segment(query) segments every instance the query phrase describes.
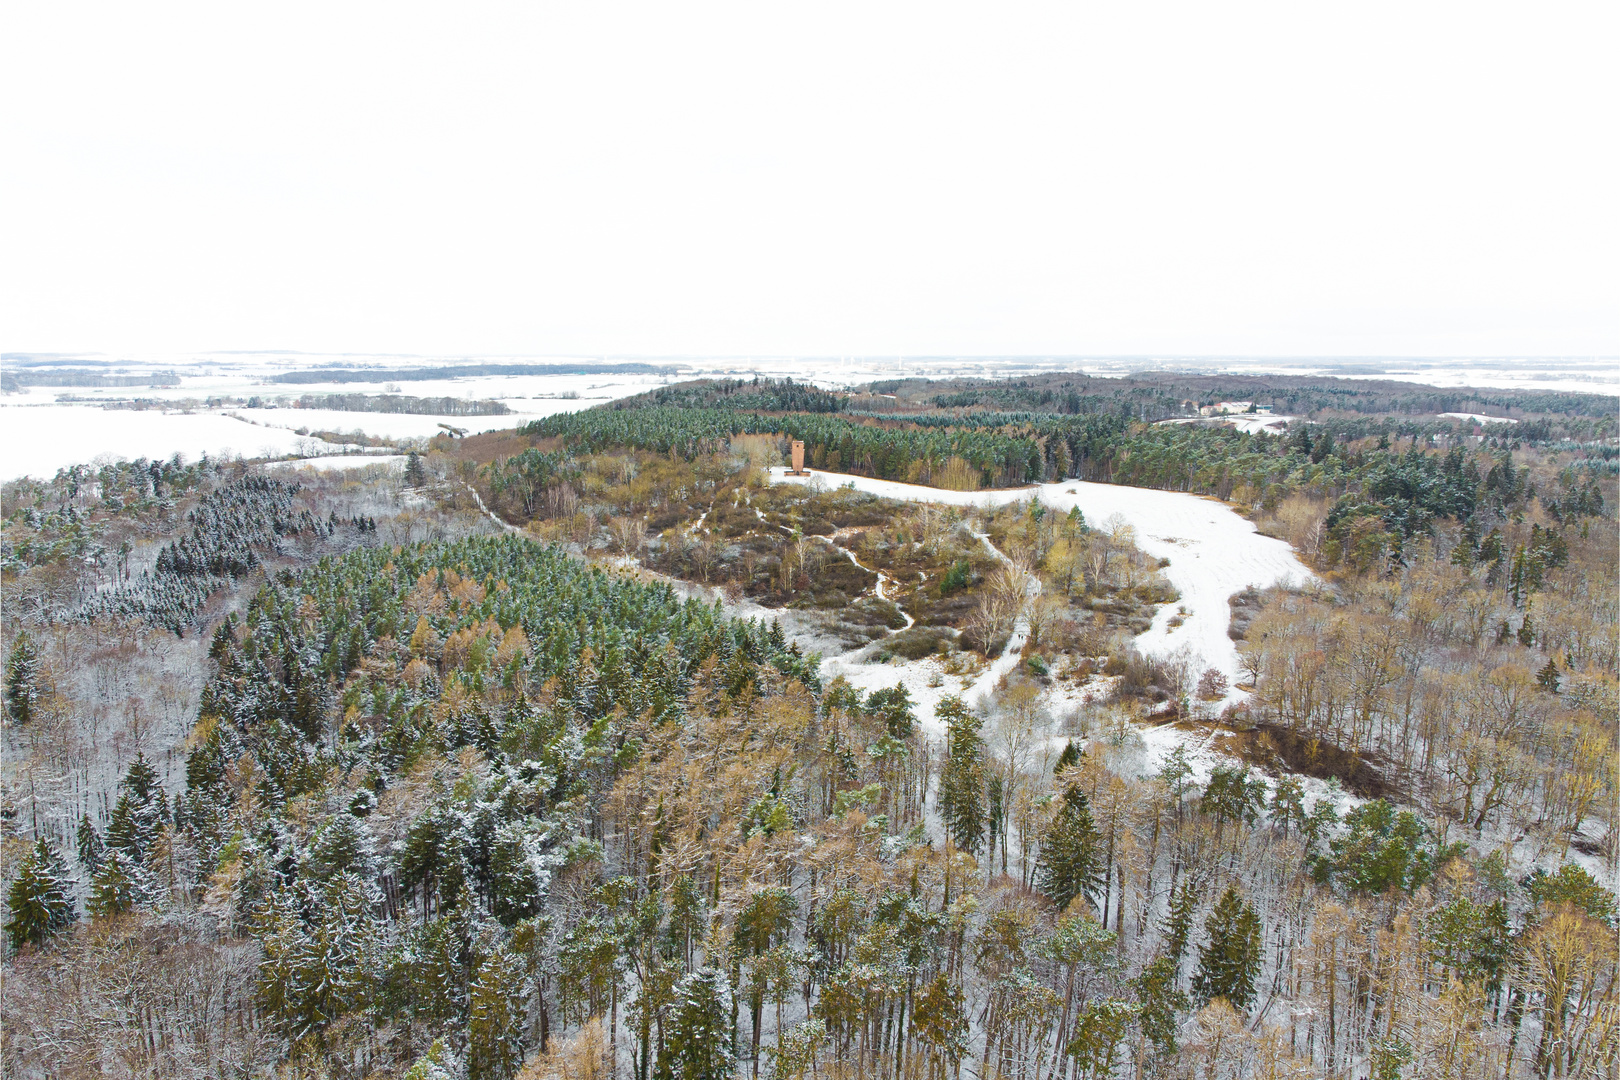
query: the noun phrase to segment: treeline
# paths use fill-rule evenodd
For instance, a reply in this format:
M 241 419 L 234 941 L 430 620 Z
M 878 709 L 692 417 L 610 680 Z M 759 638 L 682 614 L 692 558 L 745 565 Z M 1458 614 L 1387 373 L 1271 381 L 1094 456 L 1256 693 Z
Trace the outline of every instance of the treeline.
M 935 482 L 935 472 L 947 473 L 963 487 L 1020 485 L 1043 474 L 1039 449 L 1031 440 L 968 427 L 937 429 L 854 422 L 826 414 L 802 413 L 773 416 L 726 410 L 653 407 L 634 410 L 589 410 L 539 419 L 521 428 L 520 433 L 533 438 L 561 437 L 569 447 L 593 453 L 612 447 L 630 447 L 691 458 L 724 449 L 731 438 L 741 434 L 780 434 L 805 441 L 809 462 L 816 468 L 925 483 Z
M 160 371 L 139 375 L 111 375 L 96 371 L 55 369 L 51 370 L 11 370 L 3 373 L 4 389 L 14 390 L 29 386 L 95 388 L 138 387 L 164 387 L 180 385 L 180 375 L 173 371 Z
M 1515 417 L 1547 415 L 1583 418 L 1603 422 L 1603 433 L 1613 434 L 1620 404 L 1613 395 L 1544 390 L 1503 390 L 1483 388 L 1438 388 L 1403 381 L 1296 375 L 1241 375 L 1140 372 L 1124 378 L 1091 378 L 1081 374 L 1057 374 L 1005 380 L 889 380 L 872 383 L 869 390 L 940 408 L 1080 414 L 1129 411 L 1143 421 L 1195 414 L 1198 407 L 1231 400 L 1251 401 L 1280 414 L 1314 416 L 1319 413 L 1434 415 L 1450 412 L 1477 413 Z
M 363 383 L 434 380 L 476 377 L 505 376 L 624 374 L 664 374 L 674 372 L 674 368 L 637 362 L 518 364 L 501 363 L 463 364 L 386 369 L 364 367 L 307 369 L 272 375 L 270 381 L 282 383 Z
M 462 416 L 508 415 L 512 410 L 499 400 L 473 400 L 451 397 L 418 397 L 389 394 L 376 395 L 362 394 L 343 394 L 309 395 L 300 396 L 296 403 L 296 408 L 362 412 Z
M 637 409 L 653 407 L 704 408 L 724 408 L 742 411 L 797 412 L 827 413 L 841 411 L 845 406 L 846 396 L 826 391 L 807 383 L 794 383 L 791 378 L 779 380 L 756 377 L 752 381 L 720 379 L 696 380 L 659 388 L 613 402 L 609 407 L 615 409 Z

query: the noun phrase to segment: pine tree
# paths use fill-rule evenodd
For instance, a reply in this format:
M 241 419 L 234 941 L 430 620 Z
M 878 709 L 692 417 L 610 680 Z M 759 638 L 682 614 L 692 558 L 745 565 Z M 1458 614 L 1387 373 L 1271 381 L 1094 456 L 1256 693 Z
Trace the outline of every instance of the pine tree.
M 1246 767 L 1234 766 L 1216 766 L 1200 800 L 1200 809 L 1221 823 L 1236 822 L 1254 823 L 1263 804 L 1265 789 L 1263 781 L 1251 778 Z
M 1296 826 L 1303 830 L 1306 814 L 1303 800 L 1304 792 L 1302 783 L 1296 777 L 1283 777 L 1278 782 L 1270 803 L 1271 818 L 1274 824 L 1280 825 L 1286 835 Z
M 1558 694 L 1560 687 L 1560 676 L 1558 668 L 1554 660 L 1549 659 L 1542 669 L 1537 673 L 1537 682 L 1541 689 L 1553 694 Z
M 13 643 L 5 674 L 5 702 L 7 715 L 17 724 L 27 724 L 33 719 L 40 695 L 38 654 L 26 630 L 19 632 Z
M 681 874 L 676 880 L 672 889 L 668 930 L 672 949 L 682 958 L 685 968 L 690 970 L 693 959 L 693 945 L 702 941 L 706 924 L 703 898 L 699 893 L 690 874 Z
M 948 756 L 940 780 L 939 805 L 948 833 L 957 847 L 976 857 L 983 843 L 985 808 L 984 802 L 985 772 L 983 759 L 984 745 L 980 733 L 981 721 L 969 712 L 958 697 L 950 696 L 941 702 L 935 713 L 945 720 L 948 728 Z
M 18 873 L 9 890 L 7 899 L 10 918 L 5 927 L 13 949 L 42 944 L 49 936 L 71 924 L 78 916 L 69 891 L 66 874 L 60 858 L 47 840 L 40 838 L 18 866 Z
M 345 873 L 326 883 L 318 896 L 305 896 L 297 907 L 283 894 L 262 918 L 264 957 L 259 966 L 257 997 L 265 1015 L 275 1027 L 294 1041 L 311 1036 L 320 1045 L 328 1025 L 365 1004 L 370 987 L 366 976 L 376 930 L 367 913 L 371 905 L 370 891 L 356 876 Z M 441 930 L 453 924 L 453 916 L 433 922 L 432 928 Z
M 1142 1007 L 1137 1004 L 1111 1000 L 1087 1004 L 1075 1019 L 1075 1033 L 1065 1050 L 1075 1059 L 1078 1075 L 1100 1079 L 1114 1076 L 1119 1044 L 1125 1037 L 1129 1029 L 1141 1017 Z
M 425 472 L 420 455 L 413 449 L 408 455 L 404 475 L 406 487 L 422 487 L 426 482 Z
M 1037 871 L 1037 884 L 1040 892 L 1061 909 L 1066 909 L 1072 900 L 1081 895 L 1094 899 L 1099 888 L 1101 859 L 1098 835 L 1085 794 L 1076 786 L 1071 786 L 1061 799 L 1061 805 L 1042 839 Z
M 730 993 L 722 973 L 712 968 L 702 968 L 682 978 L 675 989 L 676 1006 L 658 1054 L 657 1075 L 662 1080 L 730 1080 L 733 1064 L 730 1020 Z
M 460 1074 L 456 1055 L 446 1044 L 443 1039 L 436 1039 L 425 1054 L 416 1061 L 404 1076 L 403 1080 L 457 1080 Z
M 1204 925 L 1210 940 L 1200 948 L 1200 963 L 1193 980 L 1194 993 L 1201 1008 L 1215 998 L 1223 998 L 1241 1012 L 1246 1011 L 1254 999 L 1256 979 L 1261 969 L 1261 922 L 1253 908 L 1245 902 L 1235 885 L 1229 885 Z

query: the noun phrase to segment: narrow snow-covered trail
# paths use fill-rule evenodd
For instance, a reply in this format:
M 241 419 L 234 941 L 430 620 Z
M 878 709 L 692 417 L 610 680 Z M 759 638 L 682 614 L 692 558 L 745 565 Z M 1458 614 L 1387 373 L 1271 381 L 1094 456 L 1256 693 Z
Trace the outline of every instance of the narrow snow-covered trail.
M 942 676 L 931 659 L 894 664 L 865 662 L 858 657 L 871 647 L 866 645 L 823 659 L 822 672 L 824 678 L 842 677 L 857 689 L 869 692 L 899 684 L 905 686 L 911 698 L 919 725 L 931 736 L 942 738 L 946 730 L 936 717 L 937 706 L 946 695 L 957 694 L 970 708 L 984 704 L 1000 680 L 1018 664 L 1030 630 L 1027 614 L 1020 613 L 1008 641 L 997 657 L 970 680 L 959 676 Z M 1011 565 L 1011 560 L 993 544 L 987 534 L 976 534 L 993 557 Z M 1040 583 L 1032 575 L 1025 584 L 1030 596 L 1038 594 Z M 902 608 L 910 627 L 916 621 Z
M 1147 656 L 1193 664 L 1193 677 L 1209 666 L 1222 671 L 1233 686 L 1226 700 L 1239 701 L 1246 695 L 1234 688 L 1240 673 L 1238 651 L 1227 633 L 1230 623 L 1229 597 L 1249 586 L 1304 585 L 1315 578 L 1286 542 L 1260 535 L 1251 522 L 1216 500 L 1190 494 L 1079 481 L 976 492 L 959 492 L 845 474 L 818 472 L 807 478 L 785 476 L 784 469 L 773 469 L 773 482 L 809 483 L 818 479 L 831 488 L 853 484 L 856 489 L 892 499 L 990 509 L 1032 498 L 1064 514 L 1077 505 L 1092 527 L 1102 527 L 1116 516 L 1134 531 L 1134 544 L 1150 557 L 1170 560 L 1161 572 L 1180 593 L 1179 601 L 1160 607 L 1149 629 L 1134 640 L 1138 649 Z M 1179 607 L 1189 611 L 1178 628 L 1169 626 Z
M 524 530 L 507 522 L 485 505 L 478 491 L 471 485 L 462 480 L 462 485 L 471 493 L 478 509 L 503 531 L 509 534 L 525 535 Z
M 873 588 L 873 593 L 878 599 L 893 603 L 906 622 L 900 631 L 909 629 L 915 625 L 915 619 L 900 604 L 896 598 L 888 595 L 884 586 L 895 583 L 884 571 L 865 566 L 849 548 L 837 543 L 835 538 L 819 535 L 815 538 L 822 540 L 835 550 L 846 556 L 853 565 L 866 572 L 874 574 L 877 579 Z

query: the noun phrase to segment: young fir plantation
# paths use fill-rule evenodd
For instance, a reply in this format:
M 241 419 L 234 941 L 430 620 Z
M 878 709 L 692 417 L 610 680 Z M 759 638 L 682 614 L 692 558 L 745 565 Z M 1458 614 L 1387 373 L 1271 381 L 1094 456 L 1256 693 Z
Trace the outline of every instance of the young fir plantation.
M 1315 380 L 1052 377 L 1012 383 L 898 381 L 846 395 L 766 380 L 686 384 L 513 430 L 412 446 L 404 467 L 293 475 L 242 462 L 123 462 L 5 485 L 4 1033 L 7 1076 L 574 1078 L 1598 1077 L 1620 1071 L 1620 811 L 1615 414 L 1612 399 Z M 1211 514 L 1242 515 L 1305 565 L 1288 586 L 1274 575 L 1219 600 L 1220 648 L 1200 637 L 1215 567 L 1149 515 L 1170 491 Z M 1162 489 L 1111 515 L 1071 479 Z M 1271 427 L 1194 416 L 1231 398 L 1290 414 Z M 819 481 L 777 483 L 789 439 L 803 439 Z M 1518 425 L 1483 425 L 1445 411 L 1512 414 Z M 1029 498 L 987 492 L 1040 481 Z

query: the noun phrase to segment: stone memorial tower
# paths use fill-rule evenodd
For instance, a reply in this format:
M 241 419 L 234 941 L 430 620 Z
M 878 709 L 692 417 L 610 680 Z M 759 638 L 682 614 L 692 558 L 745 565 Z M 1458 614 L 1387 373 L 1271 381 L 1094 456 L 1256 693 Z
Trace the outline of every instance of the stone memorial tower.
M 804 465 L 804 452 L 805 448 L 803 440 L 791 440 L 791 456 L 792 468 L 787 475 L 802 476 L 810 475 Z

